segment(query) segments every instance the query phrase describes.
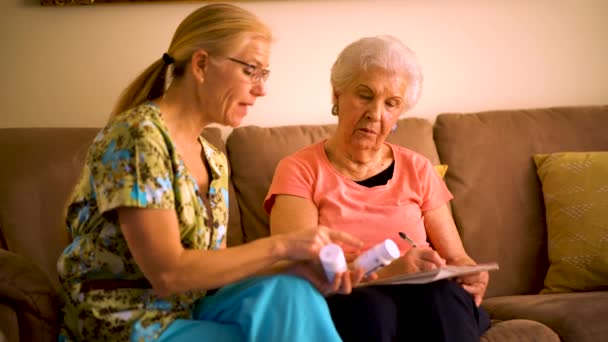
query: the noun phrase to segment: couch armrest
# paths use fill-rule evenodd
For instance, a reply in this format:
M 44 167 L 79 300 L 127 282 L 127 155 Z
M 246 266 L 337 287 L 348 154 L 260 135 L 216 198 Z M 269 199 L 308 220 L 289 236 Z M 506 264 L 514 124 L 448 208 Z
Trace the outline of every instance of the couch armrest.
M 0 248 L 0 301 L 12 307 L 17 314 L 19 322 L 19 335 L 21 340 L 36 341 L 56 340 L 59 326 L 59 318 L 60 302 L 58 293 L 46 274 L 40 268 L 27 258 Z

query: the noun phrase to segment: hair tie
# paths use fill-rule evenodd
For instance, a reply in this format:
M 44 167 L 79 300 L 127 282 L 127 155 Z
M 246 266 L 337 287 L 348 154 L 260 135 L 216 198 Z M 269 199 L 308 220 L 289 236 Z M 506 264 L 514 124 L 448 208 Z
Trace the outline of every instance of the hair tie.
M 165 65 L 169 65 L 173 63 L 174 63 L 175 59 L 168 54 L 166 53 L 165 52 L 162 56 L 162 59 L 165 64 Z

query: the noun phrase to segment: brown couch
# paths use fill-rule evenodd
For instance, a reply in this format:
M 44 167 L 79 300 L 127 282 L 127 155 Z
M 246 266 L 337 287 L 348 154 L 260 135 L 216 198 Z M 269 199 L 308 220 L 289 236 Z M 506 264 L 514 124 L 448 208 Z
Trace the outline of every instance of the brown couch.
M 389 140 L 425 154 L 432 162 L 450 165 L 445 181 L 456 198 L 452 201 L 452 211 L 466 249 L 479 262 L 498 261 L 501 269 L 493 272 L 484 305 L 493 318 L 493 327 L 482 337 L 482 341 L 608 341 L 608 292 L 597 292 L 539 295 L 548 266 L 546 233 L 543 198 L 532 158 L 532 154 L 563 151 L 608 150 L 608 106 L 596 106 L 439 115 L 434 124 L 425 119 L 407 118 L 400 120 L 396 131 Z M 63 206 L 80 169 L 86 148 L 98 130 L 91 128 L 25 128 L 21 129 L 0 129 L 1 190 L 0 195 L 0 331 L 8 341 L 56 341 L 59 301 L 55 263 L 66 242 L 61 220 Z M 278 161 L 287 154 L 327 136 L 335 127 L 330 125 L 263 128 L 252 126 L 235 129 L 223 143 L 218 129 L 207 129 L 205 134 L 211 142 L 227 151 L 232 171 L 229 244 L 233 245 L 268 235 L 268 219 L 261 206 Z

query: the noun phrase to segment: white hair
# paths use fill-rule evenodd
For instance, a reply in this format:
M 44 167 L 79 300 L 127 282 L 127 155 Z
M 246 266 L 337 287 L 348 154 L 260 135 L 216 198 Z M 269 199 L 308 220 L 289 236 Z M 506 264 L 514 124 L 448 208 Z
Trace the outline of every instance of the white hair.
M 395 37 L 388 35 L 381 35 L 379 36 L 362 38 L 350 44 L 343 49 L 334 63 L 331 69 L 331 76 L 330 80 L 334 93 L 341 93 L 350 83 L 356 79 L 361 72 L 366 72 L 373 67 L 380 68 L 388 72 L 404 77 L 407 82 L 405 97 L 404 111 L 411 109 L 416 103 L 420 96 L 423 78 L 419 64 L 415 55 L 408 47 Z

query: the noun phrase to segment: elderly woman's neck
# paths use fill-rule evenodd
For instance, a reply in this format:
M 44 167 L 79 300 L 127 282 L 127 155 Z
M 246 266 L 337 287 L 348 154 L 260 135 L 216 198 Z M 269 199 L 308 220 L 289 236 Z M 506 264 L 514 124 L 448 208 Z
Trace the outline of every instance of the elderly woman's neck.
M 341 143 L 332 137 L 325 142 L 324 147 L 327 156 L 331 163 L 338 171 L 355 180 L 363 180 L 375 175 L 388 167 L 392 161 L 391 153 L 388 153 L 389 148 L 383 144 L 377 148 L 360 148 L 343 143 Z

